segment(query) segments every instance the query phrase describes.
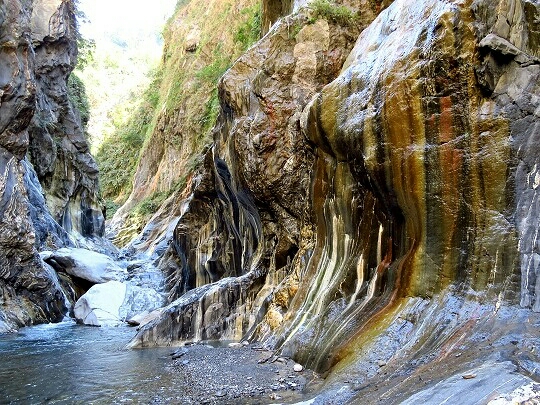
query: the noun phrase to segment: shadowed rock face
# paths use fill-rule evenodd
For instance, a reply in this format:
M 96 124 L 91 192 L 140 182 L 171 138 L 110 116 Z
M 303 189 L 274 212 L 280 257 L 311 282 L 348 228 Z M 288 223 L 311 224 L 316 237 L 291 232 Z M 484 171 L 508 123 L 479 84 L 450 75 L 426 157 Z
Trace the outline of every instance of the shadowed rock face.
M 73 6 L 70 2 L 47 0 L 31 1 L 8 0 L 0 3 L 0 256 L 0 331 L 31 323 L 60 320 L 65 312 L 65 300 L 56 273 L 40 259 L 36 249 L 46 246 L 55 248 L 70 244 L 68 232 L 88 236 L 101 235 L 103 225 L 103 218 L 97 204 L 97 172 L 82 133 L 80 122 L 68 99 L 66 81 L 75 63 L 76 51 Z M 42 180 L 45 172 L 56 175 L 61 187 L 51 182 L 45 186 L 45 199 L 38 177 Z M 76 181 L 71 181 L 64 175 L 78 172 Z M 29 148 L 34 167 L 25 159 Z M 53 127 L 56 141 L 49 137 Z M 66 159 L 57 159 L 60 154 Z
M 98 171 L 96 163 L 90 153 L 78 112 L 70 102 L 67 89 L 67 78 L 75 66 L 77 54 L 75 23 L 72 3 L 55 0 L 40 0 L 34 1 L 31 25 L 31 39 L 35 55 L 34 68 L 36 91 L 36 110 L 29 128 L 30 138 L 30 159 L 44 190 L 48 206 L 55 220 L 69 233 L 78 234 L 84 237 L 101 236 L 104 231 L 104 221 L 98 194 Z

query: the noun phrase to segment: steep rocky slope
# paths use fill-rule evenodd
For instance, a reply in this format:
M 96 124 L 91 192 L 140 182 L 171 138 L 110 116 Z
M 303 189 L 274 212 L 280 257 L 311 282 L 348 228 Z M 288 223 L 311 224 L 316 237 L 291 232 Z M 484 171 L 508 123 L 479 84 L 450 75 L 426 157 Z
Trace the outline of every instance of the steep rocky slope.
M 200 163 L 201 158 L 212 139 L 210 133 L 218 112 L 216 83 L 228 67 L 245 51 L 248 46 L 259 38 L 260 28 L 260 3 L 254 0 L 214 0 L 209 2 L 179 2 L 176 11 L 169 21 L 164 31 L 165 42 L 161 66 L 158 71 L 148 97 L 153 107 L 144 126 L 145 138 L 133 179 L 132 190 L 127 200 L 112 219 L 110 231 L 119 245 L 124 245 L 140 232 L 145 223 L 154 213 L 144 207 L 156 207 L 172 194 L 181 195 L 186 185 L 190 180 L 193 169 Z M 145 236 L 144 240 L 153 239 L 167 228 L 171 218 L 178 215 L 178 204 L 172 203 L 151 221 L 146 231 L 151 230 L 152 236 Z M 222 26 L 227 20 L 227 27 Z
M 507 322 L 506 332 L 532 340 L 527 357 L 539 343 L 527 327 L 519 331 L 519 322 L 536 325 L 537 297 L 537 157 L 535 145 L 539 127 L 539 4 L 529 0 L 424 1 L 396 0 L 391 4 L 375 2 L 346 2 L 362 12 L 351 20 L 342 8 L 320 6 L 329 3 L 314 1 L 309 8 L 279 20 L 267 35 L 231 67 L 219 84 L 221 110 L 212 145 L 175 222 L 171 245 L 160 263 L 171 275 L 171 302 L 159 318 L 142 328 L 132 346 L 165 345 L 200 339 L 258 339 L 318 371 L 354 369 L 362 382 L 376 374 L 374 363 L 400 359 L 412 369 L 446 355 L 459 342 L 468 348 Z
M 60 247 L 71 244 L 79 238 L 99 236 L 103 233 L 103 218 L 98 202 L 97 168 L 89 153 L 78 114 L 71 105 L 67 90 L 67 78 L 75 63 L 77 54 L 74 10 L 72 2 L 56 0 L 8 0 L 0 3 L 0 98 L 0 153 L 1 157 L 0 208 L 0 331 L 27 324 L 61 319 L 65 311 L 65 301 L 57 276 L 51 268 L 45 265 L 37 253 L 38 249 Z

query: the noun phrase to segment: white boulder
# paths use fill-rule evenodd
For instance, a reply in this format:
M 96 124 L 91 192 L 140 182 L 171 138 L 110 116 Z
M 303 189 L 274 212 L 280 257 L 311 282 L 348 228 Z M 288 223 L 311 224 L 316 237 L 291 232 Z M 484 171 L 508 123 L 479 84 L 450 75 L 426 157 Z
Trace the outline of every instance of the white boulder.
M 120 314 L 120 310 L 125 298 L 127 288 L 126 284 L 116 281 L 111 281 L 94 285 L 83 295 L 79 298 L 74 307 L 74 315 L 77 322 L 93 326 L 116 325 L 122 322 Z
M 165 304 L 165 296 L 159 293 L 155 290 L 151 288 L 141 287 L 128 283 L 125 298 L 120 311 L 121 319 L 129 319 L 145 311 L 149 312 L 161 307 Z
M 71 275 L 97 284 L 115 280 L 119 281 L 124 279 L 127 274 L 126 270 L 117 265 L 111 258 L 103 254 L 80 248 L 63 248 L 53 252 L 43 252 L 42 255 L 43 260 L 52 266 L 57 271 L 63 271 Z
M 79 323 L 96 326 L 111 326 L 119 324 L 139 313 L 146 311 L 151 311 L 162 306 L 165 301 L 164 296 L 153 289 L 136 286 L 130 284 L 117 281 L 108 281 L 110 282 L 93 285 L 77 302 L 74 307 L 74 316 Z

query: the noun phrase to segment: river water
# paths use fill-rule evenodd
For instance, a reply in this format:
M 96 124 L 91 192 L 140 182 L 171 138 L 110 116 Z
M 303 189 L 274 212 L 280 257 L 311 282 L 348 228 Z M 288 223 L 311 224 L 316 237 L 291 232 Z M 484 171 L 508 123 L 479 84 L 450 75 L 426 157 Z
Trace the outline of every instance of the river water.
M 77 325 L 70 320 L 57 324 L 48 324 L 24 328 L 14 334 L 0 335 L 0 404 L 49 404 L 166 403 L 177 402 L 178 393 L 175 381 L 178 377 L 171 368 L 170 348 L 162 348 L 139 350 L 125 350 L 124 347 L 136 331 L 126 326 L 114 327 L 88 327 Z

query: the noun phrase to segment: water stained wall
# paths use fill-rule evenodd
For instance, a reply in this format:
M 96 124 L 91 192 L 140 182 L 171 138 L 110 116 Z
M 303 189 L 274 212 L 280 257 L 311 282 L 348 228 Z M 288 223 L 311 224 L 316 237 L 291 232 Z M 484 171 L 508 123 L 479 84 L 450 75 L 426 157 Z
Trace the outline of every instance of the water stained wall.
M 383 334 L 386 315 L 395 314 L 413 297 L 428 299 L 442 294 L 495 307 L 517 304 L 536 309 L 536 275 L 538 264 L 535 232 L 536 158 L 532 145 L 538 131 L 538 86 L 537 23 L 538 5 L 529 1 L 480 1 L 396 0 L 360 34 L 346 62 L 334 52 L 346 49 L 350 27 L 341 32 L 346 41 L 324 36 L 327 28 L 336 29 L 329 21 L 304 20 L 305 27 L 294 28 L 301 16 L 283 18 L 255 48 L 237 62 L 220 84 L 222 112 L 213 151 L 227 166 L 235 192 L 249 195 L 258 218 L 257 248 L 252 233 L 244 241 L 262 260 L 239 278 L 256 277 L 250 297 L 231 306 L 243 309 L 241 333 L 231 333 L 231 323 L 210 337 L 237 336 L 259 339 L 317 370 L 326 371 L 346 355 L 352 356 L 362 336 Z M 178 342 L 193 339 L 198 328 L 205 330 L 206 313 L 196 313 L 200 322 L 192 325 L 189 333 L 163 318 L 142 330 L 132 343 L 136 346 Z M 194 234 L 211 235 L 218 221 L 204 210 L 213 222 L 182 229 L 178 242 Z M 336 66 L 343 69 L 336 79 L 322 89 L 325 77 L 331 80 Z M 171 304 L 166 313 L 179 315 L 184 310 Z M 208 287 L 193 302 L 206 300 Z M 225 305 L 224 293 L 214 301 Z M 315 82 L 300 80 L 311 73 Z

